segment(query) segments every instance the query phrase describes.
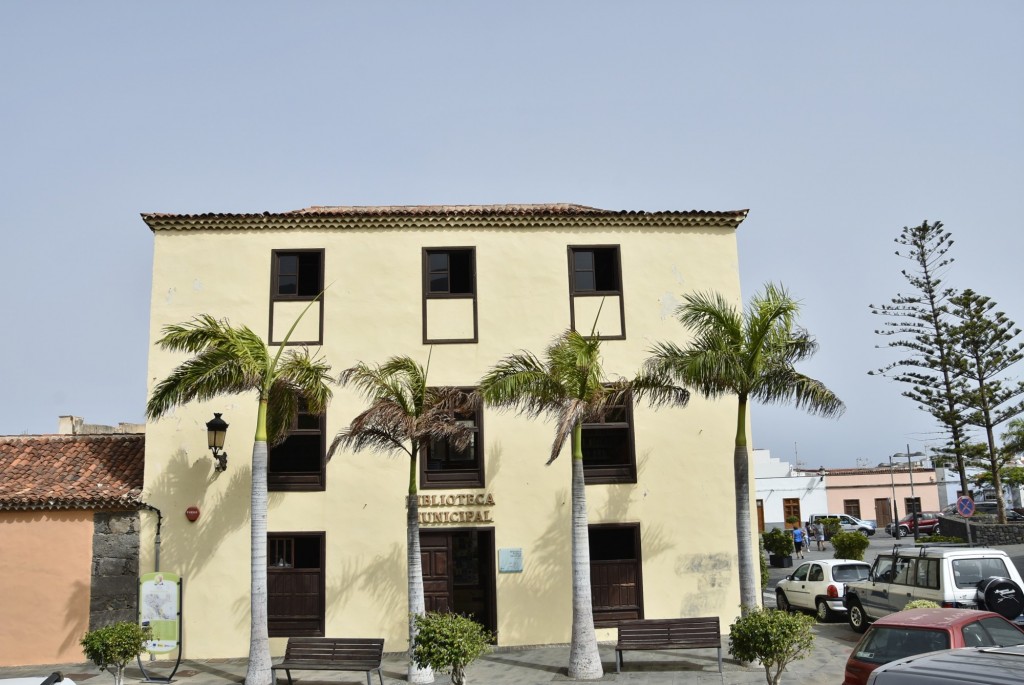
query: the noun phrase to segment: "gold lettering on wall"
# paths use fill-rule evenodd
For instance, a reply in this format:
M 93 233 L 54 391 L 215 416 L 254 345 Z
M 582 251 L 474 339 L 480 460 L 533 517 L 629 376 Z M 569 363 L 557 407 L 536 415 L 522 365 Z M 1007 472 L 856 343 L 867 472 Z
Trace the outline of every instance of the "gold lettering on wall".
M 442 494 L 426 495 L 422 494 L 418 496 L 418 505 L 420 509 L 446 509 L 442 511 L 419 511 L 419 520 L 422 525 L 433 525 L 467 523 L 493 523 L 492 511 L 481 507 L 493 507 L 495 503 L 492 493 L 463 493 L 461 494 Z M 458 507 L 463 509 L 449 510 Z

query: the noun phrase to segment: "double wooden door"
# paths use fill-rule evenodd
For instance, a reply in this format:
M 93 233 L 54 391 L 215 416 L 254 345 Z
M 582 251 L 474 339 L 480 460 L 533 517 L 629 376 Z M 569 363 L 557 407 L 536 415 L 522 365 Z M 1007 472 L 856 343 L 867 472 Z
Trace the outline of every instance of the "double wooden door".
M 472 529 L 468 530 L 421 530 L 420 541 L 426 611 L 451 612 L 468 615 L 491 631 L 496 629 L 494 554 L 493 529 Z

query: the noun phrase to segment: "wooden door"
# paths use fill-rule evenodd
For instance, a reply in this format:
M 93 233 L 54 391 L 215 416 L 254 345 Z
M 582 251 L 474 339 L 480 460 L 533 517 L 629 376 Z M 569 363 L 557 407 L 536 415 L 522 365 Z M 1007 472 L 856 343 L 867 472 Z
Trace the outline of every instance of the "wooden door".
M 452 576 L 451 567 L 452 553 L 451 536 L 447 533 L 420 532 L 420 538 L 425 607 L 428 612 L 447 612 L 452 610 Z

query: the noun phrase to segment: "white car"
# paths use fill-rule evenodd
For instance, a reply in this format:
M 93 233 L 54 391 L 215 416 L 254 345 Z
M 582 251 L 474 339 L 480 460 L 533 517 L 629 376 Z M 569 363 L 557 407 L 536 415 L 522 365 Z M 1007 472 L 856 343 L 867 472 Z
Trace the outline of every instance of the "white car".
M 868 577 L 871 566 L 863 561 L 847 559 L 827 559 L 803 563 L 790 575 L 777 583 L 776 590 L 776 605 L 781 610 L 803 609 L 815 612 L 818 619 L 824 622 L 841 615 L 845 615 L 844 596 L 846 583 L 862 580 Z
M 61 685 L 76 685 L 72 679 L 64 677 L 60 672 L 53 672 L 50 676 L 26 677 L 0 679 L 0 685 L 55 685 L 59 683 Z

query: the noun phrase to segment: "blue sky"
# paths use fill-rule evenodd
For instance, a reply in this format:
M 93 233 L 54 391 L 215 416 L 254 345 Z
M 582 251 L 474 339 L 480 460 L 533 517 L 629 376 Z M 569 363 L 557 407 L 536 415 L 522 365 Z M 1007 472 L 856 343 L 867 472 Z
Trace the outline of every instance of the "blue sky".
M 877 463 L 896 451 L 926 449 L 935 439 L 933 424 L 890 382 L 866 374 L 894 358 L 878 345 L 868 304 L 886 301 L 904 287 L 892 241 L 903 226 L 941 219 L 957 241 L 947 283 L 991 295 L 1013 320 L 1024 323 L 1019 271 L 1024 174 L 1024 2 L 905 2 L 896 3 L 610 2 L 0 3 L 0 229 L 3 237 L 0 434 L 53 432 L 62 413 L 105 424 L 143 419 L 152 238 L 139 213 L 285 211 L 315 204 L 450 204 L 566 202 L 630 210 L 751 209 L 738 234 L 744 295 L 768 280 L 783 282 L 804 304 L 803 322 L 818 338 L 822 350 L 803 370 L 827 382 L 849 405 L 840 421 L 808 417 L 791 408 L 754 408 L 754 445 L 814 467 Z

